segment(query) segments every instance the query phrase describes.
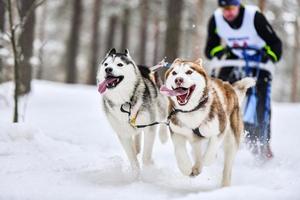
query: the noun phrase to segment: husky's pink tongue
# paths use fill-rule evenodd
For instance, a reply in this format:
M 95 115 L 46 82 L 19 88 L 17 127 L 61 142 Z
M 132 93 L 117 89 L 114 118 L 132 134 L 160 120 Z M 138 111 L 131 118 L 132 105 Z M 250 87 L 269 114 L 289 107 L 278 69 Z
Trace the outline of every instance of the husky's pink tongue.
M 160 92 L 165 95 L 168 96 L 177 96 L 182 95 L 187 93 L 187 90 L 185 90 L 181 88 L 180 88 L 173 90 L 168 88 L 164 85 L 162 85 L 160 89 Z
M 106 86 L 108 81 L 106 80 L 103 81 L 103 82 L 99 84 L 98 88 L 98 92 L 101 94 L 103 94 L 106 90 Z
M 101 95 L 102 94 L 106 91 L 107 87 L 107 85 L 115 81 L 116 81 L 117 78 L 109 78 L 111 79 L 106 79 L 101 83 L 100 83 L 98 87 L 98 91 Z

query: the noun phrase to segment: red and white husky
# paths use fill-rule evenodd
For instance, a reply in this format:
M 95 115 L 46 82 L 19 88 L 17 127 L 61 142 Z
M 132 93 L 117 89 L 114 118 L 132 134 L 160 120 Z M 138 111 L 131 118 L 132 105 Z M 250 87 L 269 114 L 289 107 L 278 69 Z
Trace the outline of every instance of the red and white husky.
M 180 59 L 176 59 L 166 73 L 166 80 L 165 85 L 161 87 L 161 92 L 169 97 L 169 113 L 172 112 L 170 122 L 170 129 L 174 146 L 178 166 L 182 173 L 189 176 L 195 176 L 201 173 L 203 164 L 209 164 L 216 158 L 217 152 L 222 142 L 224 147 L 224 168 L 223 173 L 222 186 L 230 186 L 232 167 L 236 152 L 238 148 L 243 130 L 243 123 L 241 113 L 241 105 L 246 93 L 247 89 L 255 85 L 255 80 L 252 78 L 245 78 L 231 85 L 218 79 L 210 78 L 207 74 L 202 66 L 202 59 L 193 62 Z M 194 160 L 193 165 L 190 159 L 186 147 L 186 140 L 190 143 L 192 147 L 194 155 Z M 207 150 L 202 158 L 201 150 L 201 142 L 208 140 Z

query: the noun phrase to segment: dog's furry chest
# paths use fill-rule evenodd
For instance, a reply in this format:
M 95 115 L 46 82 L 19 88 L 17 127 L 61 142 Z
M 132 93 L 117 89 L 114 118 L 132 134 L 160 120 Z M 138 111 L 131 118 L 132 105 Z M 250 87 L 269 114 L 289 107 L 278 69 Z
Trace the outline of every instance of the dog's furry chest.
M 192 130 L 198 128 L 205 119 L 207 115 L 208 114 L 206 110 L 202 110 L 202 113 L 201 111 L 197 112 L 185 113 L 177 113 L 174 120 L 171 120 L 170 127 L 171 131 L 177 134 L 183 135 L 184 136 L 191 141 L 192 141 L 197 137 Z
M 190 113 L 177 113 L 176 116 L 175 120 L 171 120 L 170 127 L 172 131 L 182 135 L 186 137 L 190 140 L 192 140 L 200 136 L 195 134 L 195 130 L 197 130 L 200 134 L 206 138 L 208 138 L 215 135 L 218 135 L 223 132 L 224 129 L 220 127 L 224 125 L 220 121 L 220 117 L 218 113 L 211 113 L 213 108 L 209 105 L 208 107 L 204 109 L 204 108 L 194 112 Z
M 111 104 L 108 100 L 104 100 L 103 103 L 105 113 L 111 125 L 117 134 L 122 133 L 123 136 L 131 137 L 131 136 L 139 133 L 140 129 L 137 129 L 132 126 L 129 122 L 130 118 L 127 113 L 121 112 L 120 107 L 121 109 L 121 105 L 115 105 Z M 148 113 L 144 108 L 144 104 L 140 109 L 137 114 L 136 120 L 136 124 L 149 124 L 151 120 L 156 120 L 152 117 L 153 113 L 149 111 Z
M 111 112 L 107 113 L 115 117 L 120 123 L 124 123 L 130 125 L 129 122 L 130 116 L 129 118 L 128 113 L 121 112 L 120 109 L 121 108 L 114 107 L 116 108 L 112 108 Z M 150 122 L 150 118 L 153 118 L 149 115 L 151 114 L 147 112 L 143 109 L 142 109 L 138 111 L 136 118 L 136 123 L 139 124 L 145 124 Z
M 207 109 L 203 110 L 200 110 L 196 112 L 188 113 L 178 113 L 177 112 L 176 117 L 180 123 L 181 124 L 189 128 L 193 129 L 197 127 L 207 118 L 209 110 Z

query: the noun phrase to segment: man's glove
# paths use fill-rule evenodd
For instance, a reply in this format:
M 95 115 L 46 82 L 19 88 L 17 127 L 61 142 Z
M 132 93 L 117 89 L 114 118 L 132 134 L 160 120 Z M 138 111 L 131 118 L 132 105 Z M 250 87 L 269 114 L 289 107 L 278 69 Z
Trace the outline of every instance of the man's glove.
M 261 55 L 262 53 L 261 57 L 261 61 L 262 63 L 266 63 L 271 59 L 269 55 L 267 53 L 265 49 L 263 49 Z
M 220 59 L 225 55 L 227 51 L 225 47 L 224 49 L 224 47 L 220 45 L 215 47 L 211 50 L 210 54 L 212 58 L 216 57 L 216 58 Z
M 220 59 L 226 54 L 226 50 L 224 49 L 220 51 L 216 53 L 215 53 L 214 57 L 218 57 L 216 58 Z
M 270 59 L 273 63 L 277 62 L 275 53 L 269 48 L 271 47 L 266 47 L 262 49 L 262 53 L 261 62 L 263 63 L 267 63 Z M 273 53 L 273 57 L 272 55 Z

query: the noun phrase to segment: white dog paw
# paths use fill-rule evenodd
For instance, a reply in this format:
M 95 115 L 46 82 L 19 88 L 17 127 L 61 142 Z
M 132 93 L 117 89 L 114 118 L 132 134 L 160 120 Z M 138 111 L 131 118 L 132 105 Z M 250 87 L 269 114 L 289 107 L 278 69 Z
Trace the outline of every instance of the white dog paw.
M 179 167 L 179 168 L 183 175 L 184 174 L 186 176 L 190 176 L 192 172 L 192 167 Z
M 141 173 L 140 168 L 135 167 L 131 167 L 130 174 L 131 177 L 135 180 L 136 180 L 140 179 L 140 175 Z
M 194 177 L 199 175 L 201 172 L 201 168 L 197 166 L 198 167 L 194 166 L 192 169 L 192 171 L 190 175 L 190 177 Z
M 220 186 L 225 187 L 229 187 L 231 185 L 229 180 L 223 180 L 222 183 L 222 185 Z
M 143 160 L 143 165 L 146 166 L 150 166 L 154 165 L 154 163 L 153 159 L 145 159 L 147 160 Z

